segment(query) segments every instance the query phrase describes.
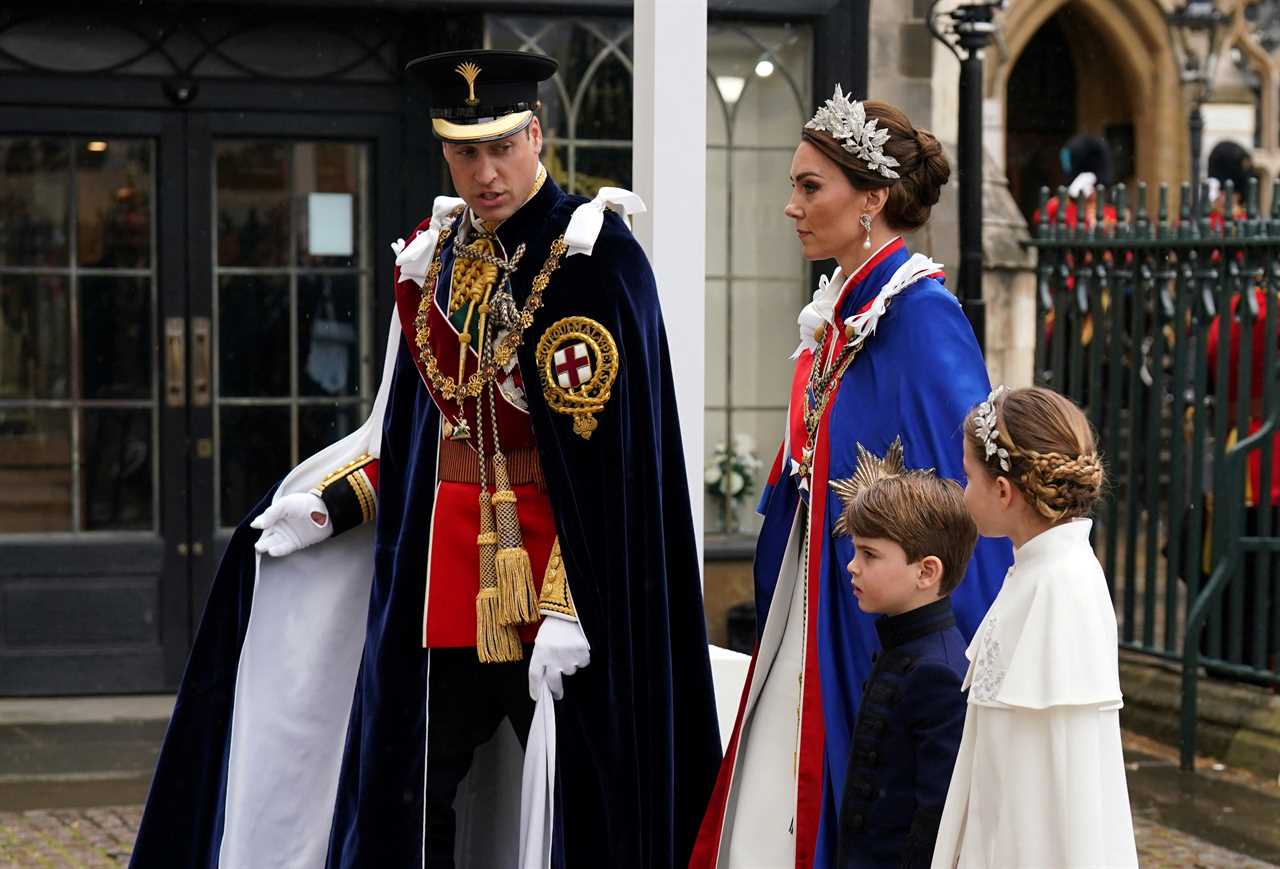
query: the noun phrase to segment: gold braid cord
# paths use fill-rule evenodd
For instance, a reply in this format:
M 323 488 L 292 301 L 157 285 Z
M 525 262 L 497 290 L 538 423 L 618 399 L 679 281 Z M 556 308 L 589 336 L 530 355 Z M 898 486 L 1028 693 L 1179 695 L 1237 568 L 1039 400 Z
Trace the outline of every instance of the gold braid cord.
M 473 246 L 480 252 L 489 254 L 490 258 L 472 257 L 457 257 L 453 269 L 450 292 L 449 314 L 453 315 L 466 304 L 477 304 L 481 302 L 487 289 L 494 285 L 498 277 L 498 266 L 491 260 L 495 250 L 493 239 L 487 238 L 478 238 Z
M 480 532 L 477 539 L 480 551 L 480 589 L 476 599 L 477 631 L 477 654 L 480 661 L 486 663 L 497 663 L 523 660 L 523 650 L 516 627 L 502 623 L 499 612 L 500 606 L 498 580 L 495 564 L 499 536 L 495 528 L 491 497 L 486 487 L 482 487 L 479 498 L 480 506 Z
M 519 314 L 518 324 L 506 334 L 490 356 L 481 362 L 478 369 L 460 384 L 442 375 L 431 347 L 429 320 L 429 314 L 435 291 L 435 283 L 440 271 L 440 256 L 445 243 L 452 234 L 451 225 L 441 230 L 432 261 L 426 275 L 415 321 L 416 341 L 419 357 L 430 385 L 447 401 L 463 398 L 478 398 L 487 383 L 493 382 L 498 372 L 504 369 L 522 340 L 524 331 L 533 323 L 534 315 L 541 306 L 543 294 L 568 247 L 562 235 L 552 243 L 548 258 L 533 280 L 530 294 Z
M 499 603 L 499 618 L 503 625 L 529 624 L 538 621 L 537 597 L 529 554 L 524 547 L 516 507 L 517 498 L 509 482 L 505 457 L 501 451 L 495 451 L 494 460 L 495 491 L 491 498 L 496 518 L 498 547 L 495 558 Z

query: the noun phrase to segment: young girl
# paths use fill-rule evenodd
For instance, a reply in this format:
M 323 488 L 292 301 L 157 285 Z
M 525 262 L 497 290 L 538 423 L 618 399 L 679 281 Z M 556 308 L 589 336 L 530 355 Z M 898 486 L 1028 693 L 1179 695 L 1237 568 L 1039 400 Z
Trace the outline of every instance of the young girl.
M 1105 577 L 1091 547 L 1089 513 L 1103 486 L 1103 469 L 1084 413 L 1067 399 L 1042 387 L 1009 391 L 999 386 L 965 421 L 964 466 L 969 481 L 964 498 L 982 536 L 1011 538 L 1015 563 L 968 649 L 968 712 L 931 864 L 936 869 L 979 867 L 1137 867 L 1137 858 L 1125 778 L 1118 715 L 1122 703 L 1118 677 L 1117 628 Z

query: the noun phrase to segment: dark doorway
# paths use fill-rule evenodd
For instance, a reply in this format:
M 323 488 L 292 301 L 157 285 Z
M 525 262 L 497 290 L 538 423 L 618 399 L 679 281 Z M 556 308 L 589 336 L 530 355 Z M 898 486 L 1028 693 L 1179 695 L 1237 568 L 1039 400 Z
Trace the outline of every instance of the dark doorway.
M 374 292 L 387 258 L 375 256 L 374 238 L 395 237 L 401 124 L 397 114 L 160 111 L 140 109 L 43 109 L 0 107 L 0 506 L 0 696 L 158 691 L 176 686 L 220 552 L 232 526 L 296 461 L 361 424 L 375 390 L 389 310 Z
M 1058 13 L 1050 18 L 1033 37 L 1010 73 L 1007 96 L 1006 170 L 1013 196 L 1024 216 L 1029 220 L 1037 206 L 1040 187 L 1046 185 L 1053 189 L 1069 180 L 1064 179 L 1058 156 L 1061 147 L 1078 129 L 1075 61 Z

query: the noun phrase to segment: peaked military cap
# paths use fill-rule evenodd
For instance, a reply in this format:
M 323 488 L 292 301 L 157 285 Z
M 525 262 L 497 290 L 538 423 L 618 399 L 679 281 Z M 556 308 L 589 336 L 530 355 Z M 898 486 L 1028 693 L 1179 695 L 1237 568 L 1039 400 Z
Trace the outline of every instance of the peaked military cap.
M 406 65 L 406 74 L 426 90 L 434 134 L 441 140 L 456 143 L 493 141 L 513 134 L 527 127 L 540 104 L 538 100 L 538 84 L 554 75 L 558 65 L 554 59 L 535 53 L 500 50 L 465 50 L 439 53 L 417 58 Z

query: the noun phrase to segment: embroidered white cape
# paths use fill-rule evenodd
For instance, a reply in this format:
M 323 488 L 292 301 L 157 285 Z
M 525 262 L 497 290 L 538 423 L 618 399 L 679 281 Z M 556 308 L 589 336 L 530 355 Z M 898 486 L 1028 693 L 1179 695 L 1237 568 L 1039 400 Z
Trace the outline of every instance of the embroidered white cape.
M 1104 574 L 1089 544 L 1090 520 L 1077 520 L 1045 531 L 1014 551 L 1015 562 L 967 652 L 971 664 L 963 686 L 970 691 L 964 731 L 934 851 L 933 868 L 1009 866 L 1137 867 L 1118 718 L 1122 701 L 1119 683 L 1116 621 Z

